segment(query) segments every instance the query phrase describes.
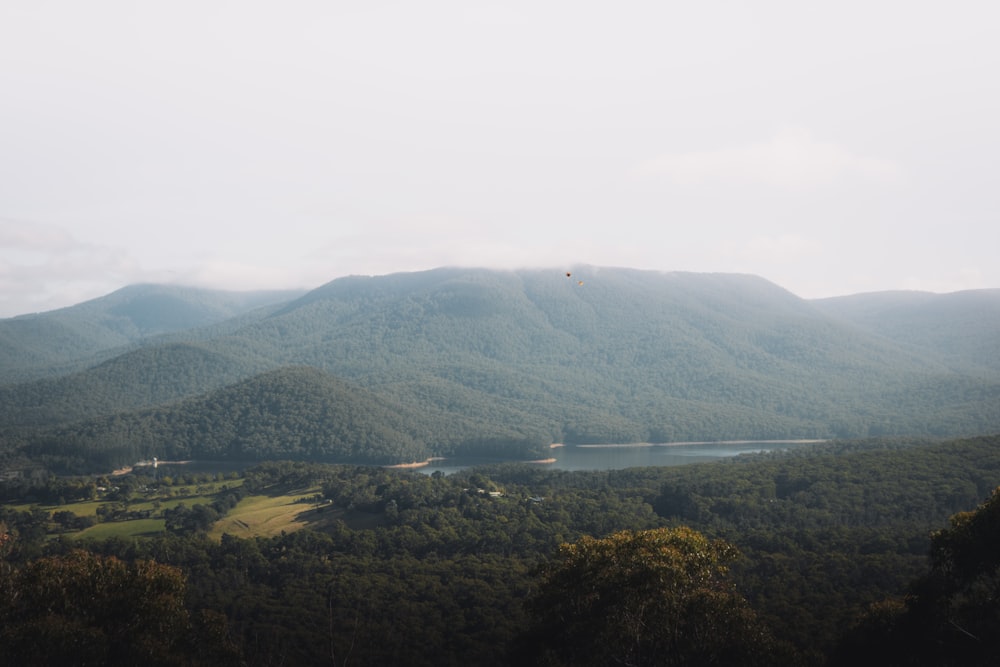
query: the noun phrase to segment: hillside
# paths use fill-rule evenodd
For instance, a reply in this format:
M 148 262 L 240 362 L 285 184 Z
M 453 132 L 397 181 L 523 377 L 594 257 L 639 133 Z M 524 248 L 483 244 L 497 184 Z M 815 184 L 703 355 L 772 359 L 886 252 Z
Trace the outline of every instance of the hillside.
M 234 292 L 162 285 L 133 285 L 104 296 L 64 309 L 0 320 L 0 384 L 50 377 L 83 369 L 144 340 L 158 336 L 217 324 L 293 298 L 301 293 L 301 290 Z
M 195 458 L 214 460 L 231 459 L 245 461 L 279 458 L 394 463 L 412 456 L 427 457 L 427 443 L 410 434 L 427 434 L 427 416 L 414 413 L 314 369 L 299 367 L 272 371 L 203 396 L 166 407 L 124 413 L 49 431 L 33 440 L 27 451 L 31 457 L 66 462 L 77 456 L 112 466 L 157 455 L 172 460 Z
M 303 295 L 246 316 L 187 331 L 165 314 L 167 336 L 146 340 L 143 349 L 62 378 L 9 387 L 3 397 L 11 407 L 1 414 L 11 448 L 38 452 L 58 420 L 62 442 L 76 442 L 96 456 L 100 442 L 126 455 L 151 455 L 178 432 L 160 427 L 185 421 L 201 424 L 198 439 L 231 443 L 201 452 L 235 456 L 230 433 L 242 430 L 237 414 L 218 412 L 219 392 L 243 380 L 270 386 L 280 376 L 285 386 L 302 372 L 256 375 L 287 367 L 310 367 L 322 372 L 323 382 L 310 381 L 308 393 L 337 396 L 284 405 L 282 416 L 270 413 L 262 392 L 240 390 L 240 405 L 276 420 L 286 414 L 340 428 L 312 410 L 350 395 L 391 408 L 364 422 L 366 430 L 349 437 L 374 444 L 369 460 L 402 462 L 442 453 L 534 454 L 549 441 L 571 443 L 879 436 L 894 434 L 945 436 L 1000 431 L 1000 371 L 973 363 L 995 333 L 988 321 L 969 335 L 977 344 L 953 349 L 951 358 L 845 315 L 831 313 L 831 303 L 808 302 L 761 278 L 743 275 L 676 273 L 580 267 L 572 271 L 444 269 L 408 274 L 338 279 Z M 364 448 L 300 446 L 295 428 L 267 428 L 267 422 L 254 426 L 267 436 L 244 435 L 254 445 L 239 455 L 365 458 Z M 937 323 L 942 348 L 973 316 L 958 305 Z M 390 448 L 376 434 L 381 423 L 400 445 Z M 185 399 L 182 419 L 162 403 Z M 121 424 L 128 424 L 132 436 L 121 436 Z
M 928 355 L 933 356 L 962 371 L 995 373 L 1000 371 L 1000 289 L 985 289 L 942 294 L 922 292 L 881 292 L 823 299 L 811 302 L 825 313 Z
M 169 403 L 196 393 L 202 393 L 234 382 L 253 372 L 253 368 L 233 357 L 208 350 L 196 344 L 175 343 L 137 349 L 105 361 L 87 370 L 56 378 L 50 378 L 0 387 L 0 422 L 9 428 L 44 427 L 137 408 Z
M 955 373 L 943 364 L 837 321 L 779 287 L 754 276 L 649 272 L 585 267 L 575 270 L 571 279 L 556 271 L 503 272 L 448 269 L 412 274 L 338 280 L 312 292 L 238 334 L 241 344 L 289 363 L 312 364 L 376 390 L 409 398 L 430 387 L 439 401 L 475 411 L 480 398 L 489 401 L 491 410 L 544 417 L 558 437 L 577 442 L 685 439 L 689 437 L 785 437 L 797 435 L 865 435 L 909 428 L 932 429 L 949 414 L 948 398 L 988 413 L 997 386 Z M 936 400 L 909 392 L 947 385 L 947 395 Z

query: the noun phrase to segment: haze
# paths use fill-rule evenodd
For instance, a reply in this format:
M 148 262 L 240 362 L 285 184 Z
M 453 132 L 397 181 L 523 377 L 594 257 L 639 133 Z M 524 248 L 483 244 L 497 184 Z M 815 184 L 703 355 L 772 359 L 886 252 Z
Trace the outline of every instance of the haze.
M 446 265 L 498 267 L 610 265 L 652 269 L 754 273 L 807 298 L 888 289 L 953 290 L 1000 286 L 1000 187 L 1000 41 L 994 37 L 1000 9 L 992 2 L 752 2 L 652 3 L 524 2 L 87 2 L 14 0 L 0 6 L 0 318 L 64 306 L 137 282 L 168 282 L 232 289 L 313 287 L 339 276 L 417 270 Z

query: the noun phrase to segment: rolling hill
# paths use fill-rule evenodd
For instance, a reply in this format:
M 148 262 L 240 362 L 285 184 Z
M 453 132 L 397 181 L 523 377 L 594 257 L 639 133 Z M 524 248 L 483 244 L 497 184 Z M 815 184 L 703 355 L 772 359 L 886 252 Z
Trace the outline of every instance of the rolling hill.
M 131 409 L 168 403 L 235 382 L 253 371 L 238 359 L 206 349 L 195 343 L 169 343 L 135 349 L 98 364 L 90 369 L 55 378 L 49 378 L 0 387 L 0 422 L 9 428 L 24 428 L 60 424 Z
M 965 435 L 1000 431 L 1000 367 L 976 361 L 995 342 L 1000 326 L 981 316 L 981 299 L 955 299 L 949 309 L 885 309 L 874 315 L 858 300 L 808 302 L 757 276 L 661 272 L 578 266 L 568 278 L 562 270 L 501 271 L 447 268 L 415 273 L 338 279 L 294 298 L 185 330 L 184 306 L 149 317 L 141 347 L 77 373 L 5 387 L 0 418 L 11 450 L 69 457 L 74 448 L 96 458 L 102 445 L 122 457 L 153 455 L 171 442 L 189 442 L 198 455 L 294 457 L 402 462 L 442 453 L 534 455 L 550 442 L 576 443 L 894 435 Z M 362 430 L 339 431 L 318 406 L 344 402 L 351 393 L 370 405 Z M 304 426 L 309 420 L 365 447 L 317 445 L 320 435 Z M 309 386 L 309 400 L 275 402 L 274 393 L 290 393 L 295 379 Z M 934 322 L 936 334 L 926 340 L 905 333 L 909 323 Z M 172 430 L 181 422 L 203 424 L 196 437 Z M 240 407 L 219 397 L 239 386 Z M 18 357 L 22 374 L 34 372 L 26 358 Z M 950 344 L 965 335 L 969 345 Z M 250 392 L 244 382 L 260 383 Z
M 924 354 L 938 358 L 950 366 L 963 372 L 994 374 L 1000 371 L 1000 289 L 984 289 L 942 294 L 919 292 L 881 292 L 823 299 L 812 302 L 823 312 Z
M 163 285 L 133 285 L 94 300 L 54 311 L 0 320 L 0 384 L 50 377 L 76 371 L 120 353 L 130 347 L 157 336 L 218 324 L 288 300 L 302 293 L 295 290 L 235 292 Z
M 427 455 L 427 444 L 417 436 L 426 428 L 427 416 L 411 411 L 310 367 L 294 367 L 268 372 L 190 400 L 163 407 L 124 412 L 49 431 L 45 437 L 33 439 L 28 452 L 33 457 L 66 457 L 74 454 L 101 461 L 106 466 L 150 457 L 152 451 L 167 459 L 230 459 L 247 461 L 283 458 L 353 462 L 397 463 L 402 458 Z

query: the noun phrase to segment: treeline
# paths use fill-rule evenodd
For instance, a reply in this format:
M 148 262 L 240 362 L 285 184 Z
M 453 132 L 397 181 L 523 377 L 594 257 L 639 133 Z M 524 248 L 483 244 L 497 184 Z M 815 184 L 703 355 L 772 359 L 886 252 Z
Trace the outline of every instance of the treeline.
M 187 574 L 189 608 L 222 611 L 249 664 L 328 664 L 331 659 L 368 664 L 510 664 L 510 650 L 523 651 L 532 622 L 523 605 L 539 584 L 537 568 L 550 560 L 560 544 L 627 530 L 688 527 L 736 546 L 741 556 L 731 564 L 732 583 L 778 641 L 789 645 L 791 662 L 815 664 L 852 651 L 886 627 L 870 615 L 870 606 L 901 613 L 902 598 L 929 570 L 930 533 L 948 526 L 948 517 L 976 508 L 1000 483 L 1000 435 L 941 443 L 894 441 L 843 442 L 786 452 L 743 456 L 729 461 L 672 468 L 649 468 L 593 473 L 549 471 L 525 465 L 495 465 L 448 476 L 372 468 L 285 462 L 267 463 L 248 472 L 240 493 L 266 493 L 318 485 L 323 490 L 307 514 L 309 528 L 272 538 L 240 539 L 226 535 L 218 545 L 201 537 L 209 512 L 225 513 L 228 490 L 216 502 L 180 511 L 168 534 L 144 540 L 112 539 L 88 544 L 88 549 L 127 560 L 150 559 L 180 567 Z M 46 552 L 63 554 L 81 543 L 60 539 L 28 548 L 26 543 L 38 538 L 38 510 L 22 518 L 0 517 L 17 534 L 13 562 Z
M 9 386 L 0 386 L 0 422 L 10 429 L 49 427 L 176 401 L 234 383 L 261 370 L 261 366 L 237 358 L 231 354 L 221 354 L 195 344 L 167 344 L 143 348 L 122 354 L 86 370 L 58 378 L 43 379 Z
M 425 460 L 432 455 L 448 455 L 459 451 L 467 455 L 539 458 L 552 440 L 552 433 L 535 431 L 529 426 L 508 427 L 500 423 L 487 425 L 438 411 L 420 411 L 306 366 L 277 370 L 212 393 L 200 399 L 184 401 L 173 406 L 130 412 L 9 438 L 18 451 L 37 464 L 59 473 L 101 472 L 155 456 L 172 460 L 188 459 L 249 461 L 279 459 L 320 460 L 354 463 L 394 464 Z
M 178 286 L 146 284 L 128 286 L 105 296 L 62 309 L 0 320 L 0 384 L 60 376 L 77 372 L 136 348 L 166 341 L 189 341 L 218 336 L 267 315 L 268 309 L 301 295 L 301 291 L 290 290 L 280 291 L 232 292 Z M 170 339 L 172 333 L 182 333 L 179 339 Z

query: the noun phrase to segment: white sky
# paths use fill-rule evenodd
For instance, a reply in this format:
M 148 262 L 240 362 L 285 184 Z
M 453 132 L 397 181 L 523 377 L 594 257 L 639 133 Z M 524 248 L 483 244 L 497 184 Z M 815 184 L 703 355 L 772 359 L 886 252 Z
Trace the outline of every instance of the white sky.
M 169 282 L 233 289 L 313 287 L 346 274 L 379 274 L 452 265 L 497 267 L 596 265 L 758 274 L 806 298 L 888 289 L 945 291 L 1000 286 L 1000 3 L 893 1 L 520 2 L 335 0 L 282 2 L 5 0 L 0 5 L 0 317 L 61 307 L 137 282 Z

